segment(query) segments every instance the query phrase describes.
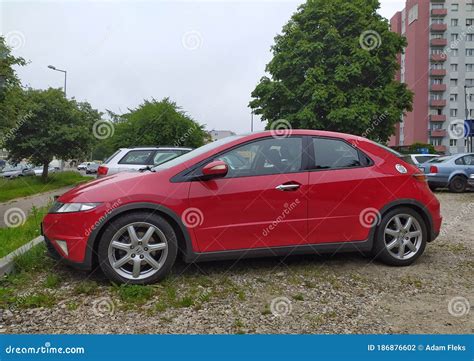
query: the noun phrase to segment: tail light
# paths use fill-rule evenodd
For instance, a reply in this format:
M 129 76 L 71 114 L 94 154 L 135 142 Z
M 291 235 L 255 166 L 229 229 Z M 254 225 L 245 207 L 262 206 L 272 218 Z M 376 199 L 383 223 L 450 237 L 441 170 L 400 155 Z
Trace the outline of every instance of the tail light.
M 97 169 L 97 174 L 99 175 L 103 175 L 103 176 L 107 175 L 108 171 L 108 168 L 105 166 L 99 166 L 98 171 Z
M 438 168 L 435 166 L 430 166 L 429 173 L 438 173 Z

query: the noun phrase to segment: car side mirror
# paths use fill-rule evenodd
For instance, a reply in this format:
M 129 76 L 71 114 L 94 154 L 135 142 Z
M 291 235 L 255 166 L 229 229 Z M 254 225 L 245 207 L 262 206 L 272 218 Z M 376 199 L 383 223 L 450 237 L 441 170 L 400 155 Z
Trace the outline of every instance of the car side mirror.
M 213 161 L 204 166 L 202 169 L 203 178 L 206 179 L 210 179 L 223 177 L 227 175 L 228 171 L 228 167 L 226 163 L 222 161 Z

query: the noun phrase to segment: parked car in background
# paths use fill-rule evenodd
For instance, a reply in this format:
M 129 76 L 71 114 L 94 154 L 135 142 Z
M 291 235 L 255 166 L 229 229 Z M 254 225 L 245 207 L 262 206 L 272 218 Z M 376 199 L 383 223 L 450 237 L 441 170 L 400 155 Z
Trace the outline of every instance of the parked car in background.
M 88 165 L 92 163 L 93 162 L 84 162 L 82 163 L 77 166 L 77 170 L 86 170 Z
M 117 173 L 124 172 L 138 171 L 143 168 L 157 166 L 180 156 L 192 150 L 192 148 L 174 147 L 136 147 L 132 148 L 121 148 L 110 157 L 97 170 L 98 178 Z
M 434 154 L 409 154 L 405 155 L 402 155 L 402 159 L 411 164 L 418 166 L 421 164 L 425 163 L 435 158 L 441 157 L 439 156 L 441 155 Z
M 0 160 L 0 172 L 6 165 L 6 161 L 4 160 Z
M 100 165 L 98 163 L 92 162 L 93 163 L 89 163 L 86 168 L 86 174 L 93 174 L 97 173 L 98 169 Z
M 24 164 L 20 164 L 13 166 L 14 165 L 9 165 L 5 166 L 0 174 L 0 178 L 13 179 L 18 177 L 29 176 L 33 176 L 36 174 L 35 173 L 32 166 Z
M 43 166 L 38 166 L 34 168 L 33 169 L 33 170 L 36 176 L 42 176 L 43 172 Z M 54 173 L 58 170 L 54 167 L 52 167 L 51 164 L 48 168 L 48 174 Z
M 430 187 L 433 191 L 439 188 L 448 187 L 453 192 L 464 192 L 468 186 L 474 186 L 474 153 L 464 153 L 455 155 L 436 158 L 422 165 L 423 170 L 427 177 L 428 183 Z
M 46 244 L 55 257 L 64 259 L 70 264 L 86 270 L 98 264 L 112 282 L 135 284 L 153 283 L 162 279 L 170 272 L 178 254 L 189 262 L 296 254 L 352 251 L 372 254 L 387 265 L 408 266 L 422 255 L 426 246 L 439 235 L 441 224 L 440 203 L 428 187 L 425 175 L 416 167 L 401 160 L 399 154 L 362 137 L 333 132 L 293 129 L 283 137 L 275 137 L 271 130 L 243 136 L 230 136 L 208 144 L 144 172 L 123 173 L 86 183 L 71 190 L 58 198 L 43 221 L 42 228 Z

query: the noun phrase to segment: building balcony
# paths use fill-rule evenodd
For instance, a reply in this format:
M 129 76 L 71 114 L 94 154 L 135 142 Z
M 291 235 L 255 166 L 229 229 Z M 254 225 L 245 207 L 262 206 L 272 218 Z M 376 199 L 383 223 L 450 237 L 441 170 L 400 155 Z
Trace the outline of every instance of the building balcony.
M 437 129 L 435 130 L 431 130 L 430 132 L 430 136 L 433 137 L 445 137 L 446 135 L 446 130 L 444 129 Z
M 431 24 L 431 31 L 434 32 L 443 32 L 447 30 L 447 24 L 441 24 L 433 23 L 435 24 Z
M 431 58 L 430 56 L 431 61 L 439 62 L 443 62 L 446 61 L 446 57 L 447 57 L 445 53 L 439 53 L 437 54 L 431 54 Z
M 437 77 L 441 76 L 445 76 L 447 73 L 446 69 L 431 69 L 430 71 L 430 75 L 433 76 L 437 76 Z
M 445 107 L 446 105 L 446 100 L 444 99 L 439 99 L 437 100 L 431 100 L 430 102 L 430 106 L 433 107 Z
M 448 42 L 447 43 L 447 39 L 443 38 L 434 38 L 436 39 L 431 39 L 430 43 L 432 47 L 433 46 L 447 46 Z
M 436 152 L 446 152 L 446 146 L 442 145 L 436 145 L 438 146 L 434 146 Z
M 430 115 L 430 121 L 435 122 L 445 122 L 446 120 L 446 115 Z
M 442 92 L 446 91 L 446 84 L 431 84 L 430 89 L 431 91 L 436 92 Z
M 434 16 L 446 16 L 448 12 L 448 10 L 444 8 L 442 9 L 432 9 L 431 11 L 431 15 Z

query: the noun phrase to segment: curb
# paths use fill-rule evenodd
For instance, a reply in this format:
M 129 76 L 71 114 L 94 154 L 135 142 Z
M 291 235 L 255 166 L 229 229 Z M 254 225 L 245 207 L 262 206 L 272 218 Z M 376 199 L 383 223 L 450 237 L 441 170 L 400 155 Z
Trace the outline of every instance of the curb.
M 39 236 L 31 241 L 12 252 L 6 256 L 0 259 L 0 276 L 3 276 L 12 272 L 14 268 L 14 262 L 15 258 L 25 253 L 35 246 L 43 242 L 44 240 L 43 236 Z

